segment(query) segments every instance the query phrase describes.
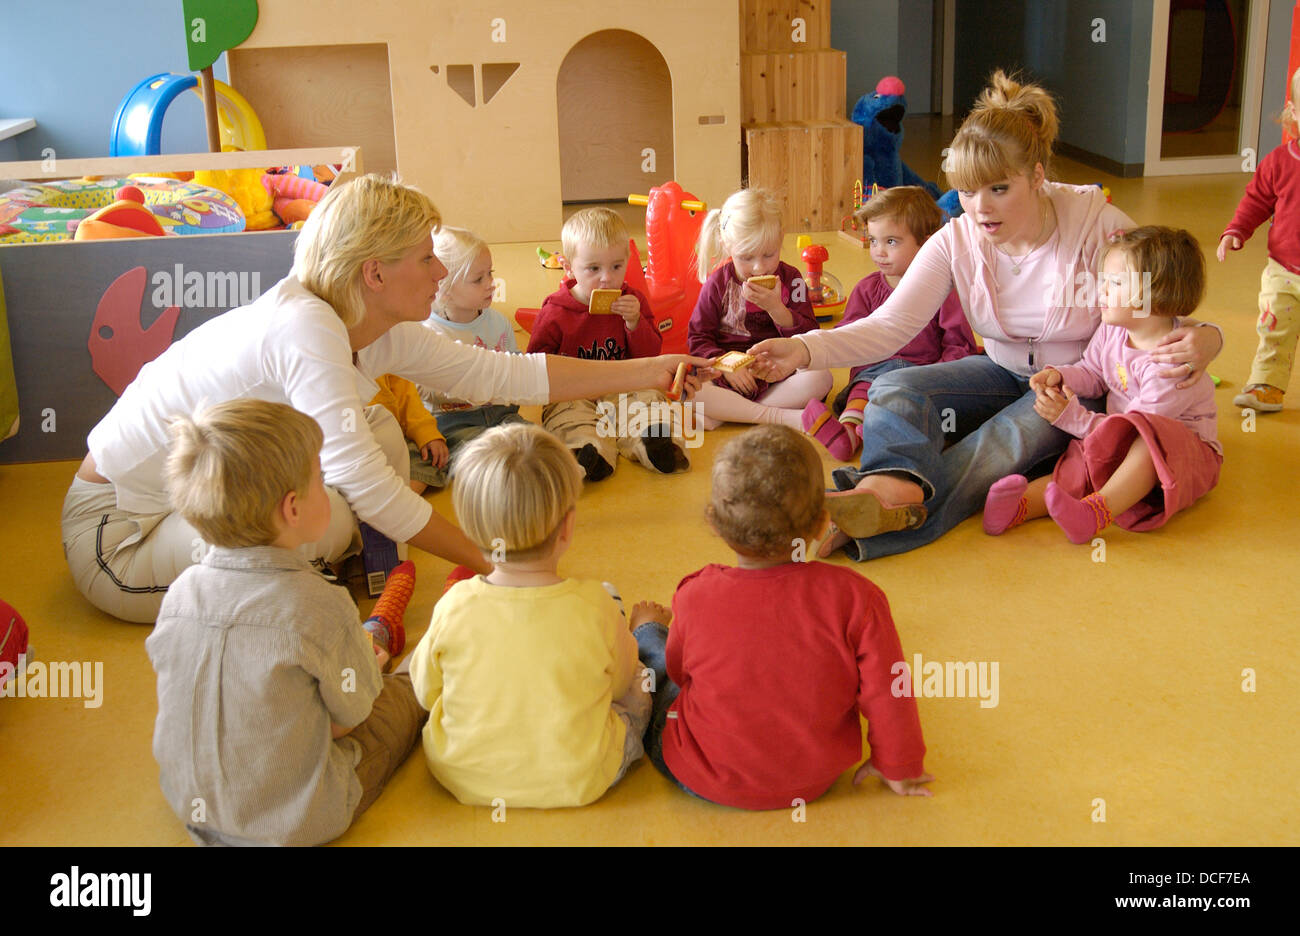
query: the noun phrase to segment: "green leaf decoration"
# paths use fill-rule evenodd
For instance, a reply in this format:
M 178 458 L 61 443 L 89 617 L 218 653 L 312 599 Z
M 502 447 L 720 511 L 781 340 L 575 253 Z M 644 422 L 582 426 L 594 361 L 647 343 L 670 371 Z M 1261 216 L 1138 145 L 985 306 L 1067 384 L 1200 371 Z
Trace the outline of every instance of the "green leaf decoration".
M 185 23 L 188 63 L 191 71 L 198 71 L 212 65 L 223 52 L 242 43 L 251 35 L 258 18 L 258 0 L 182 0 Z

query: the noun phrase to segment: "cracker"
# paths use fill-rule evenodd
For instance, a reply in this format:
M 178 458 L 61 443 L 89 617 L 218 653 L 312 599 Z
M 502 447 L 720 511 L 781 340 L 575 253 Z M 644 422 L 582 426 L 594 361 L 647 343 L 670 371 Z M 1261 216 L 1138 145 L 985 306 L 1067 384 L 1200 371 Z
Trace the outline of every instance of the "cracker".
M 612 303 L 620 297 L 622 290 L 612 289 L 595 289 L 591 291 L 589 314 L 612 314 Z
M 729 351 L 713 361 L 711 366 L 724 373 L 734 373 L 749 367 L 757 360 L 754 356 L 743 352 L 735 351 Z

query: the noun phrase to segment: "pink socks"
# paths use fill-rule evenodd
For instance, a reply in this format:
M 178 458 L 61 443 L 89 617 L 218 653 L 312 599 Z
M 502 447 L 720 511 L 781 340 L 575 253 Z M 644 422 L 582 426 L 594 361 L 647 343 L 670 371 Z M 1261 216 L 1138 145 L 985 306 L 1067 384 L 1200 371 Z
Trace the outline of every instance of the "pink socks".
M 1025 494 L 1028 487 L 1028 481 L 1023 475 L 1015 474 L 1003 478 L 993 484 L 987 496 L 983 516 L 983 528 L 986 534 L 995 536 L 1023 523 L 1026 519 L 1028 504 Z
M 1051 517 L 1066 534 L 1070 541 L 1076 544 L 1085 544 L 1112 523 L 1114 518 L 1100 493 L 1089 494 L 1081 500 L 1075 499 L 1054 483 L 1048 483 L 1045 494 L 1046 506 Z
M 852 460 L 861 445 L 861 437 L 853 426 L 843 424 L 834 417 L 830 409 L 820 400 L 812 400 L 803 410 L 801 419 L 803 430 L 825 446 L 832 456 L 842 461 Z

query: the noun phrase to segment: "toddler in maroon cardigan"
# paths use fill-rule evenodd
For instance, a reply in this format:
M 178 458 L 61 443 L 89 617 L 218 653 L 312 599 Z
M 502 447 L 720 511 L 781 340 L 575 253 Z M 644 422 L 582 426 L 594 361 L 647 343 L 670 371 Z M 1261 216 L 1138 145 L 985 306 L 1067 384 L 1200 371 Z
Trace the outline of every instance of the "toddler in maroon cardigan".
M 750 810 L 789 808 L 821 796 L 863 754 L 859 714 L 867 719 L 871 757 L 854 773 L 854 783 L 875 775 L 899 795 L 929 795 L 923 761 L 925 750 L 915 700 L 910 693 L 894 693 L 904 658 L 887 600 L 879 588 L 851 568 L 804 560 L 827 525 L 820 457 L 808 439 L 789 427 L 764 425 L 727 442 L 714 460 L 708 522 L 736 553 L 736 567 L 711 564 L 681 581 L 673 601 L 672 623 L 645 623 L 635 630 L 642 662 L 654 672 L 655 701 L 644 749 L 657 768 L 689 793 L 714 802 Z
M 803 428 L 840 460 L 853 460 L 862 446 L 863 416 L 872 382 L 884 374 L 903 367 L 920 366 L 956 360 L 980 352 L 955 289 L 951 291 L 936 314 L 916 337 L 891 358 L 852 369 L 847 386 L 834 398 L 833 411 L 820 400 L 811 400 L 802 413 Z M 882 190 L 861 207 L 855 216 L 867 229 L 871 256 L 879 270 L 860 281 L 851 292 L 838 328 L 870 315 L 889 298 L 925 242 L 944 224 L 944 215 L 930 195 L 920 186 L 900 186 Z

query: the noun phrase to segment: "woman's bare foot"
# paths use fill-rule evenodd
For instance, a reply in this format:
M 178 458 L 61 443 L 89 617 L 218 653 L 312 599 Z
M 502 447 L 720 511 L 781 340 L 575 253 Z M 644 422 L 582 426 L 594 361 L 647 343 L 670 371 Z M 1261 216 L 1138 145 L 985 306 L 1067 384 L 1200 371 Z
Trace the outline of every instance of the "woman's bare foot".
M 898 506 L 910 504 L 922 504 L 924 500 L 924 492 L 921 486 L 910 478 L 884 473 L 875 473 L 863 477 L 854 488 L 858 490 L 869 490 L 878 496 L 883 503 Z

